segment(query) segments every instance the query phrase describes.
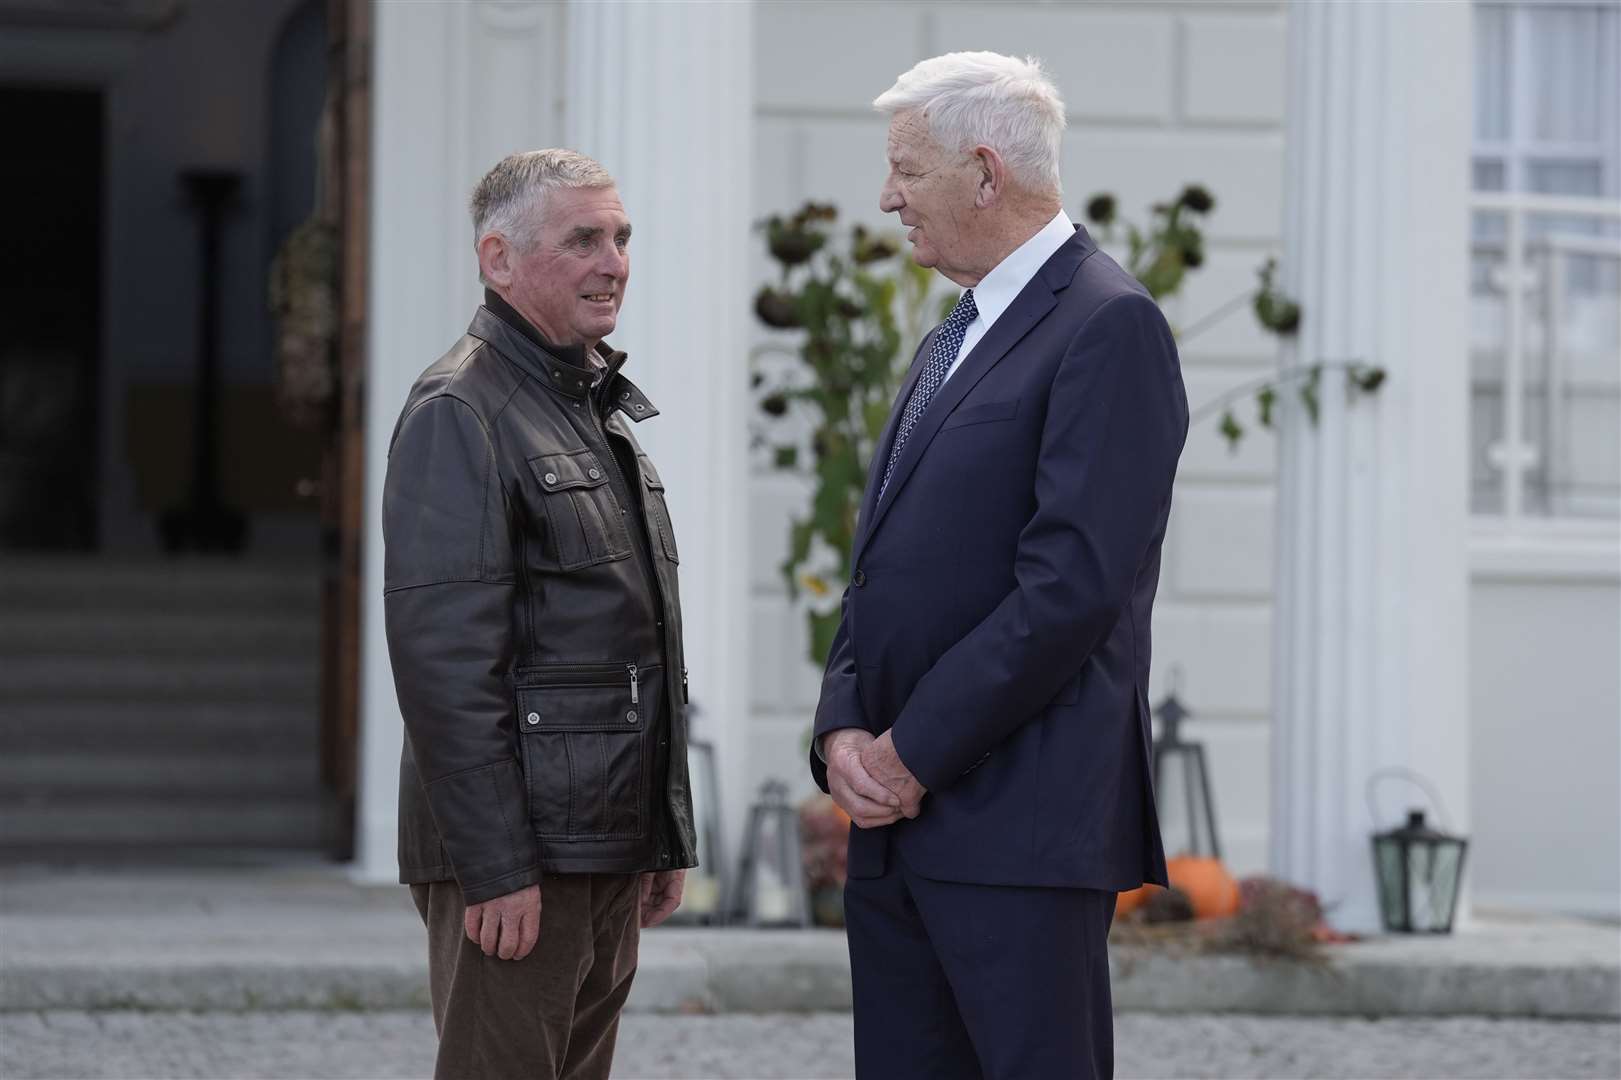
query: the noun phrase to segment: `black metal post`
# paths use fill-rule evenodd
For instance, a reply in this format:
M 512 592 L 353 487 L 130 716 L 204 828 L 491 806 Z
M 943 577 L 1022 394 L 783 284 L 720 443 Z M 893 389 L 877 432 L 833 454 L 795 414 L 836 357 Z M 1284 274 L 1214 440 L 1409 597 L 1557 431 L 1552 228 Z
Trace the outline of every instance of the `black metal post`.
M 243 547 L 247 525 L 242 513 L 223 504 L 218 487 L 220 355 L 219 346 L 222 235 L 225 216 L 241 186 L 242 174 L 230 171 L 192 170 L 180 174 L 189 201 L 200 213 L 198 364 L 193 413 L 192 484 L 187 504 L 165 511 L 159 524 L 165 548 L 172 553 L 189 548 L 213 552 L 237 552 Z

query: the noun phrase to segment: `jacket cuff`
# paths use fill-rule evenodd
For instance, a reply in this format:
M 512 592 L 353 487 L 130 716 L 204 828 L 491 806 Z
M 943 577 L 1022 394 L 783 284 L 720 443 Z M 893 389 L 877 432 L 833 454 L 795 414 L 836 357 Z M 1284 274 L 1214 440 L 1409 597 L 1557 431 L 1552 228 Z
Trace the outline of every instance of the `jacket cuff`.
M 541 867 L 535 865 L 469 886 L 465 884 L 461 886 L 465 905 L 469 906 L 504 896 L 540 882 L 542 878 Z

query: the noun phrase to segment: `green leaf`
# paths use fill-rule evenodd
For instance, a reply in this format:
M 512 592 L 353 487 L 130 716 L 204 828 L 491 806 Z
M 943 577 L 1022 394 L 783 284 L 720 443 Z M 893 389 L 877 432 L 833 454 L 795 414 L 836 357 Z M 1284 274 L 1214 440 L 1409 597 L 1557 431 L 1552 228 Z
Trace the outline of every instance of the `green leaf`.
M 1269 428 L 1273 427 L 1273 412 L 1277 397 L 1276 389 L 1273 385 L 1269 384 L 1262 387 L 1257 393 L 1256 398 L 1258 409 L 1258 422 L 1264 427 Z
M 774 468 L 781 470 L 791 470 L 796 468 L 798 463 L 798 447 L 794 445 L 775 446 L 773 464 Z
M 1302 386 L 1299 393 L 1302 402 L 1307 410 L 1309 418 L 1313 425 L 1318 423 L 1320 411 L 1319 390 L 1321 370 L 1321 365 L 1313 367 L 1310 376 Z
M 1236 452 L 1244 433 L 1244 429 L 1230 409 L 1223 412 L 1218 431 L 1227 440 L 1230 452 Z
M 1372 393 L 1377 392 L 1385 380 L 1387 374 L 1384 368 L 1378 367 L 1367 368 L 1353 367 L 1349 373 L 1352 382 L 1355 387 L 1365 392 Z

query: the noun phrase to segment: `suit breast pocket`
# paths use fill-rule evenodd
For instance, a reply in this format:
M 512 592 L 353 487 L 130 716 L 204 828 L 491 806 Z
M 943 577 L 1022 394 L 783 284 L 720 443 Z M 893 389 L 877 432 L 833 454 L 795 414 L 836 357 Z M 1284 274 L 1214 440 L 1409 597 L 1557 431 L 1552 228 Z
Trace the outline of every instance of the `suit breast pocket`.
M 1019 398 L 1005 400 L 981 403 L 960 407 L 947 417 L 941 426 L 941 431 L 974 425 L 1010 420 L 1018 414 Z

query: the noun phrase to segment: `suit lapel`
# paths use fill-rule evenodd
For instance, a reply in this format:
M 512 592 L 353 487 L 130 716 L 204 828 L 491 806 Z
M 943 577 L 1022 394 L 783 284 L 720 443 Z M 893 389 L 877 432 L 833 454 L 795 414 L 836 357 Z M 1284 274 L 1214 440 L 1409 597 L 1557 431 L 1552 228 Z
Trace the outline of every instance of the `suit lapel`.
M 984 376 L 1056 306 L 1056 293 L 1066 287 L 1083 261 L 1097 250 L 1084 228 L 1077 226 L 1075 237 L 1055 252 L 947 379 L 918 421 L 899 457 L 890 484 L 869 514 L 864 504 L 863 519 L 871 523 L 861 530 L 860 548 L 864 548 L 881 523 L 945 419 Z M 869 499 L 875 494 L 893 437 L 898 418 L 923 367 L 914 360 L 912 376 L 892 412 L 881 456 L 875 458 L 876 471 L 869 478 Z

